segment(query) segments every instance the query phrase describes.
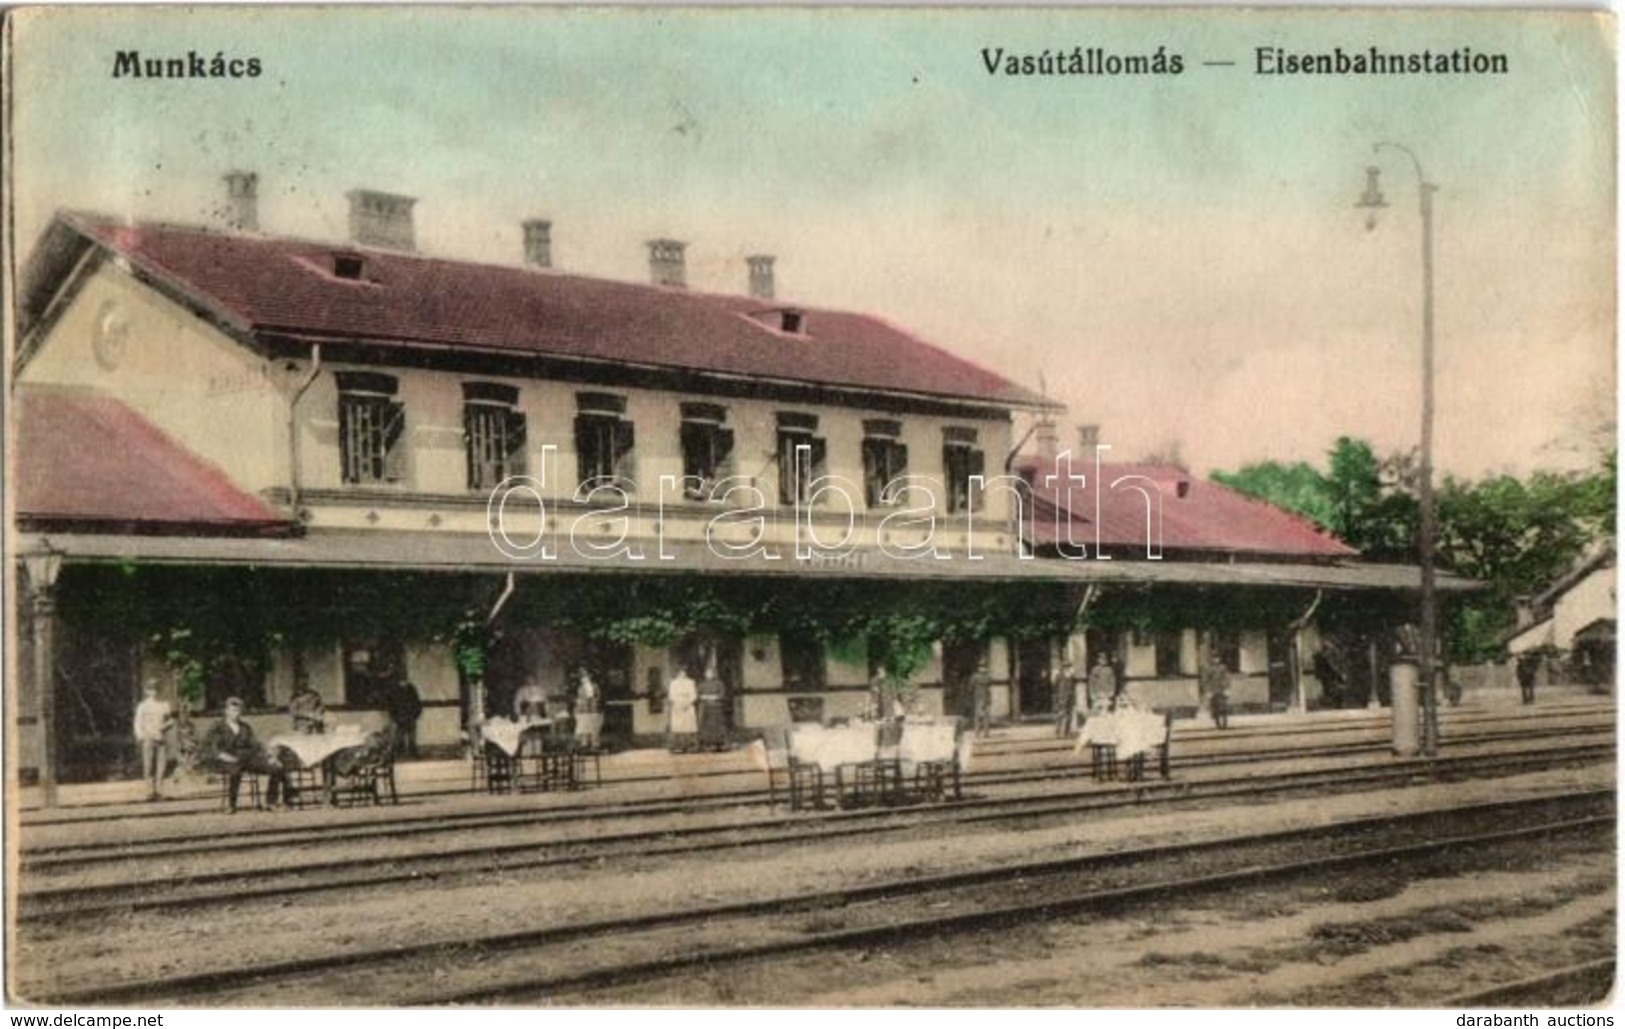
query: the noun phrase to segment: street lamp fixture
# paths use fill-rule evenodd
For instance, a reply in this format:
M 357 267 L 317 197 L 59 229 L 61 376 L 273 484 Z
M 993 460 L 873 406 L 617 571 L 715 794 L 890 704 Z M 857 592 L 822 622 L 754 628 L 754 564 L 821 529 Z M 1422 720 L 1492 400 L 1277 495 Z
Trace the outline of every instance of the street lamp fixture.
M 27 573 L 29 584 L 36 596 L 54 589 L 61 567 L 62 553 L 54 548 L 48 539 L 42 539 L 38 548 L 23 555 L 23 562 Z
M 1379 183 L 1380 167 L 1376 165 L 1371 165 L 1366 168 L 1367 180 L 1365 192 L 1355 206 L 1367 211 L 1365 224 L 1368 231 L 1374 230 L 1377 224 L 1378 211 L 1389 206 L 1382 194 Z
M 1437 667 L 1438 644 L 1435 563 L 1435 509 L 1432 478 L 1432 447 L 1434 412 L 1434 296 L 1433 195 L 1439 188 L 1429 181 L 1416 154 L 1406 147 L 1393 142 L 1374 143 L 1373 153 L 1394 149 L 1408 157 L 1417 176 L 1422 248 L 1422 415 L 1418 496 L 1420 511 L 1418 553 L 1421 569 L 1419 671 L 1423 708 L 1423 754 L 1435 757 L 1438 748 Z M 1380 166 L 1368 165 L 1366 190 L 1355 206 L 1367 212 L 1367 230 L 1375 229 L 1378 211 L 1388 206 L 1378 184 Z

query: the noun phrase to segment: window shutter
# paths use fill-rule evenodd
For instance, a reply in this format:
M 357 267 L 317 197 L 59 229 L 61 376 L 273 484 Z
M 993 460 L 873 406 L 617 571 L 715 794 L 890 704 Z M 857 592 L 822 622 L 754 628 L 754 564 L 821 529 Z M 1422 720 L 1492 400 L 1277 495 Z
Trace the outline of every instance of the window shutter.
M 778 455 L 779 499 L 781 504 L 789 505 L 795 502 L 795 467 L 794 463 L 795 447 L 798 437 L 793 434 L 781 432 L 778 436 Z
M 341 481 L 345 483 L 355 483 L 360 481 L 359 466 L 360 449 L 357 445 L 355 403 L 341 396 L 339 403 L 339 425 L 341 472 Z
M 578 459 L 578 482 L 583 485 L 600 476 L 602 472 L 594 427 L 596 419 L 585 416 L 578 416 L 574 422 L 575 447 Z
M 898 443 L 894 445 L 895 464 L 890 473 L 894 478 L 906 474 L 909 463 L 909 452 L 906 444 Z
M 617 478 L 625 480 L 634 478 L 633 453 L 635 440 L 634 425 L 630 420 L 621 419 L 614 422 L 613 439 L 614 443 L 613 466 L 613 473 Z
M 969 501 L 969 507 L 971 511 L 981 511 L 983 507 L 983 490 L 975 485 L 969 482 L 969 476 L 979 476 L 984 475 L 984 452 L 980 450 L 972 450 L 968 452 L 966 464 L 967 474 L 966 490 Z
M 486 484 L 482 480 L 482 457 L 477 436 L 477 415 L 474 408 L 464 405 L 463 432 L 465 447 L 466 471 L 466 487 L 471 490 L 481 488 Z
M 826 440 L 821 437 L 813 437 L 809 439 L 811 463 L 810 474 L 815 477 L 823 474 L 826 462 L 827 454 Z
M 719 427 L 714 431 L 714 442 L 715 474 L 719 477 L 723 476 L 734 448 L 735 436 L 733 429 Z
M 382 480 L 390 482 L 402 482 L 406 477 L 407 447 L 404 440 L 405 432 L 404 404 L 397 402 L 388 402 L 380 408 L 386 419 L 382 439 Z
M 863 439 L 861 446 L 862 461 L 864 470 L 865 504 L 870 508 L 878 505 L 882 485 L 883 469 L 883 442 L 872 439 Z
M 507 434 L 507 452 L 505 456 L 505 475 L 525 475 L 528 468 L 528 447 L 527 420 L 525 414 L 519 411 L 507 411 L 505 415 Z
M 709 428 L 688 420 L 680 423 L 680 441 L 683 457 L 683 473 L 685 477 L 704 477 L 704 434 Z M 685 485 L 685 491 L 693 491 L 693 484 L 689 483 Z

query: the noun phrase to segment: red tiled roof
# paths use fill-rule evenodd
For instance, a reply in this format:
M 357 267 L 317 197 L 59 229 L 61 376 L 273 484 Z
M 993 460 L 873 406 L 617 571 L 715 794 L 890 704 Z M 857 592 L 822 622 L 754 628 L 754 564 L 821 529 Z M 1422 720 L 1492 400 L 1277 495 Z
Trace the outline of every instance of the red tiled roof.
M 1160 466 L 1111 463 L 1102 464 L 1098 481 L 1091 458 L 1074 455 L 1070 473 L 1085 477 L 1085 487 L 1073 485 L 1069 497 L 1063 495 L 1065 467 L 1057 471 L 1057 461 L 1026 458 L 1021 468 L 1032 471 L 1035 500 L 1032 529 L 1036 544 L 1047 545 L 1065 541 L 1065 514 L 1057 525 L 1056 511 L 1066 512 L 1069 498 L 1073 540 L 1092 548 L 1096 542 L 1095 511 L 1097 481 L 1107 484 L 1100 498 L 1099 542 L 1108 547 L 1146 547 L 1147 501 L 1139 489 L 1155 490 L 1161 501 L 1161 539 L 1164 550 L 1302 558 L 1346 558 L 1358 553 L 1309 520 L 1210 481 L 1195 478 L 1182 469 Z M 1052 486 L 1044 481 L 1047 475 L 1058 476 Z
M 14 393 L 16 437 L 15 462 L 16 510 L 20 519 L 40 523 L 102 524 L 161 531 L 166 527 L 256 533 L 289 528 L 289 522 L 270 506 L 234 486 L 225 474 L 179 445 L 141 416 L 113 398 L 94 392 L 61 387 L 23 386 Z
M 487 265 L 329 243 L 223 233 L 164 225 L 125 225 L 90 215 L 61 215 L 61 221 L 130 259 L 135 264 L 246 330 L 385 343 L 462 347 L 613 362 L 1027 406 L 1048 404 L 1044 398 L 872 316 L 769 301 L 620 282 L 530 268 Z M 804 333 L 792 335 L 768 327 L 766 313 L 789 306 L 805 311 Z M 337 279 L 330 273 L 335 253 L 361 254 L 366 264 L 361 281 Z

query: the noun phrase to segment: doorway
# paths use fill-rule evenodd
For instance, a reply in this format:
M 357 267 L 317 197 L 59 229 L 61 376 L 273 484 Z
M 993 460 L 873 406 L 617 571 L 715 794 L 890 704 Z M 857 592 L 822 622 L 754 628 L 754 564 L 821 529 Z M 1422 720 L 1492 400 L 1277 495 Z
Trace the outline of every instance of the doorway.
M 1049 639 L 1019 640 L 1013 650 L 1016 667 L 1014 671 L 1015 697 L 1013 716 L 1021 718 L 1043 717 L 1047 718 L 1053 716 L 1053 692 L 1052 671 L 1053 647 Z

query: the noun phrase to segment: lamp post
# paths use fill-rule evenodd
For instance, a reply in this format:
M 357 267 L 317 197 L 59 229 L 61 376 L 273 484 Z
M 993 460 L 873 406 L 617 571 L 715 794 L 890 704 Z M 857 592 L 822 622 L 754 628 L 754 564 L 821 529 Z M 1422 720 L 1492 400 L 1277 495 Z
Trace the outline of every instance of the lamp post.
M 57 799 L 56 778 L 55 673 L 54 633 L 56 618 L 56 585 L 63 556 L 42 538 L 39 548 L 23 555 L 31 597 L 30 618 L 32 631 L 33 674 L 40 742 L 38 780 L 41 791 L 41 804 L 47 808 L 54 807 Z
M 1437 696 L 1437 633 L 1434 560 L 1435 518 L 1432 477 L 1432 446 L 1434 411 L 1434 303 L 1433 196 L 1439 186 L 1429 181 L 1416 154 L 1406 147 L 1393 142 L 1374 143 L 1374 154 L 1389 148 L 1408 156 L 1417 176 L 1421 227 L 1422 263 L 1422 413 L 1419 482 L 1420 526 L 1418 544 L 1421 573 L 1419 665 L 1423 712 L 1423 754 L 1435 757 L 1438 745 Z M 1387 207 L 1378 183 L 1380 167 L 1368 165 L 1366 190 L 1355 207 L 1367 211 L 1366 229 L 1375 229 L 1378 210 Z

